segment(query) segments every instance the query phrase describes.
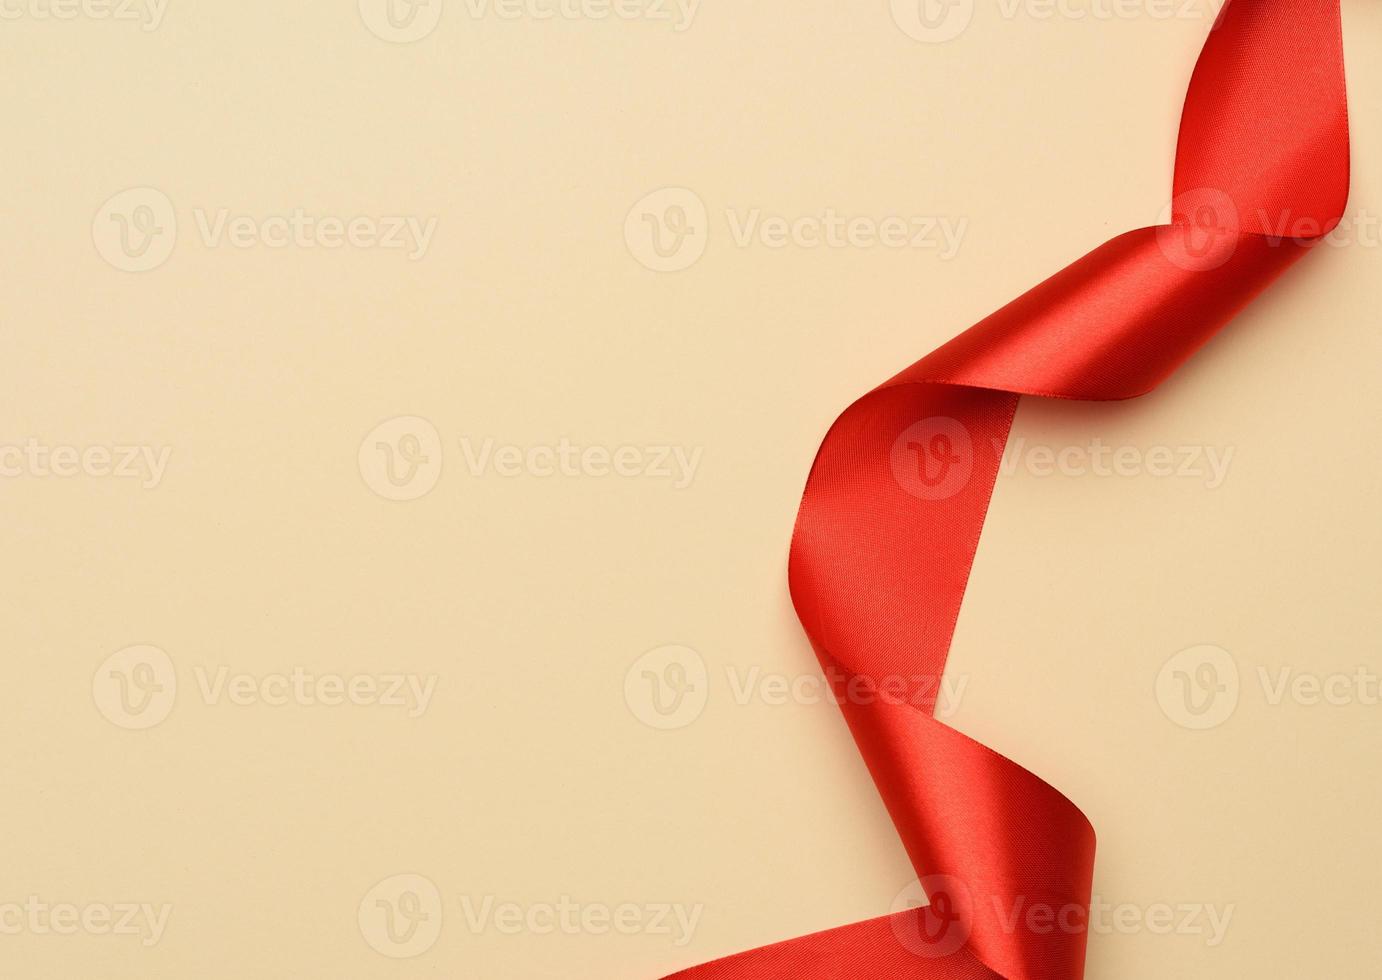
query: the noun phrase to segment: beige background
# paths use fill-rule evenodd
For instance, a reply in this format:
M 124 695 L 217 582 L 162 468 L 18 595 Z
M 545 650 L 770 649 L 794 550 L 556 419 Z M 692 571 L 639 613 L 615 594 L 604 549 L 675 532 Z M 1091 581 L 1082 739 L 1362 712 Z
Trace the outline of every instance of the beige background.
M 909 38 L 884 3 L 704 2 L 686 30 L 655 20 L 511 18 L 453 1 L 428 36 L 400 45 L 373 34 L 355 3 L 173 0 L 159 21 L 41 18 L 42 4 L 0 23 L 8 81 L 0 446 L 169 448 L 162 480 L 21 471 L 0 481 L 4 664 L 0 903 L 171 906 L 160 940 L 21 925 L 0 935 L 0 973 L 9 978 L 648 978 L 719 955 L 884 913 L 913 875 L 833 705 L 736 700 L 726 671 L 808 676 L 815 666 L 785 594 L 785 550 L 804 474 L 826 426 L 850 399 L 1114 233 L 1154 221 L 1165 205 L 1181 96 L 1209 23 L 1203 6 L 1072 4 L 1053 16 L 981 2 L 965 32 L 942 44 Z M 1118 406 L 1023 402 L 1014 436 L 1039 444 L 1232 448 L 1227 480 L 1015 474 L 1000 483 L 954 645 L 952 672 L 969 680 L 953 724 L 1038 771 L 1082 805 L 1101 835 L 1096 890 L 1107 904 L 1234 907 L 1224 939 L 1136 926 L 1091 940 L 1090 978 L 1369 976 L 1382 949 L 1376 921 L 1379 705 L 1269 704 L 1256 671 L 1382 672 L 1377 601 L 1379 219 L 1382 203 L 1382 9 L 1345 0 L 1359 240 L 1312 256 L 1154 396 Z M 731 219 L 763 215 L 932 216 L 967 222 L 960 250 L 736 245 Z M 229 214 L 438 219 L 422 258 L 383 248 L 211 244 L 196 222 Z M 233 674 L 436 675 L 426 712 L 378 704 L 242 704 L 203 696 L 198 679 L 224 666 Z M 461 443 L 531 446 L 699 448 L 696 478 L 471 474 Z M 690 943 L 662 933 L 546 935 L 470 926 L 465 903 L 555 904 L 565 897 L 586 907 L 704 906 Z M 1200 643 L 1228 650 L 1243 674 L 1238 711 L 1209 732 L 1178 727 L 1153 695 L 1163 663 Z M 672 643 L 692 647 L 707 667 L 709 704 L 691 725 L 655 731 L 625 699 L 626 674 L 643 653 Z M 650 272 L 624 220 L 643 196 L 666 186 L 691 190 L 709 210 L 705 255 L 679 272 Z M 402 415 L 427 419 L 439 437 L 440 480 L 417 501 L 384 500 L 361 475 L 376 425 Z M 178 237 L 165 264 L 138 274 L 111 265 L 108 199 L 147 186 L 170 200 Z M 371 949 L 373 887 L 401 873 L 437 886 L 431 948 L 401 960 Z M 139 643 L 165 650 L 178 688 L 166 719 L 142 731 L 120 725 L 107 657 Z

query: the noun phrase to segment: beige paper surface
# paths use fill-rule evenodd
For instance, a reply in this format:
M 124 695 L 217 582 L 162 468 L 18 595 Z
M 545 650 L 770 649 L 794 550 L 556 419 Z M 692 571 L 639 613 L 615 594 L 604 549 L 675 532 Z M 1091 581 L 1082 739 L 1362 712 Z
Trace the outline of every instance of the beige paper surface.
M 0 23 L 7 78 L 3 349 L 0 359 L 0 585 L 6 624 L 0 758 L 0 973 L 7 978 L 651 978 L 708 958 L 889 912 L 914 877 L 835 708 L 814 695 L 815 664 L 786 596 L 785 551 L 804 475 L 823 432 L 848 401 L 1113 234 L 1156 221 L 1166 204 L 1181 97 L 1214 11 L 1204 3 L 992 2 L 944 7 L 929 27 L 907 3 L 487 3 L 21 2 Z M 1382 254 L 1382 11 L 1345 0 L 1356 181 L 1342 247 L 1323 246 L 1153 396 L 1114 406 L 1023 402 L 954 643 L 950 723 L 1042 774 L 1084 808 L 1100 834 L 1090 978 L 1366 976 L 1382 950 L 1375 922 L 1382 706 L 1378 702 L 1379 282 Z M 1125 450 L 1121 471 L 1104 472 L 1099 446 Z

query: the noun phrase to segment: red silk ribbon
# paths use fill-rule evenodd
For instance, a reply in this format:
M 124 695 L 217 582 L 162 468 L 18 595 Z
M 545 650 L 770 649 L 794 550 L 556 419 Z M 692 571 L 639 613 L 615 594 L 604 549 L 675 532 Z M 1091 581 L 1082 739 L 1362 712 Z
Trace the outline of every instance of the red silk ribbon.
M 1041 778 L 934 718 L 935 685 L 913 692 L 909 679 L 941 677 L 1011 422 L 1021 395 L 1098 400 L 1131 398 L 1151 390 L 1342 219 L 1349 185 L 1348 127 L 1338 0 L 1229 0 L 1193 72 L 1181 120 L 1170 223 L 1128 232 L 1107 242 L 854 403 L 834 422 L 819 451 L 805 489 L 791 550 L 789 577 L 794 604 L 931 903 L 927 906 L 751 951 L 675 974 L 677 980 L 803 978 L 841 980 L 1078 980 L 1083 977 L 1096 835 L 1077 806 Z M 1013 913 L 1033 906 L 1051 911 L 1039 918 Z

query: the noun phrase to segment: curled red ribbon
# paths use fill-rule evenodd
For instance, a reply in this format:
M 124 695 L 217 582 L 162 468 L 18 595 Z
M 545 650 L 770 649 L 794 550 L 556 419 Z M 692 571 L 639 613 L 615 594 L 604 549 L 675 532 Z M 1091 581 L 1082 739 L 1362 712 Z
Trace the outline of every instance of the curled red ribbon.
M 999 464 L 1020 395 L 1100 400 L 1130 398 L 1151 390 L 1342 219 L 1349 185 L 1348 127 L 1338 0 L 1230 0 L 1211 33 L 1191 79 L 1181 121 L 1170 223 L 1129 232 L 1107 242 L 854 403 L 834 423 L 819 451 L 805 489 L 791 550 L 789 576 L 794 603 L 931 904 L 920 908 L 748 952 L 676 974 L 677 980 L 759 980 L 763 978 L 1080 980 L 1084 973 L 1095 837 L 1089 821 L 1072 802 L 1036 775 L 935 719 L 935 684 L 915 695 L 908 679 L 941 677 Z

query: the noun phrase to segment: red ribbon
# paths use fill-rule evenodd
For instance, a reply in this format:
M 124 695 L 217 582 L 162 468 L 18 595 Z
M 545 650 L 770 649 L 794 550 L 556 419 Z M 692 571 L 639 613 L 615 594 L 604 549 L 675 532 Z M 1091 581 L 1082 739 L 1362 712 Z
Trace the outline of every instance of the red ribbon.
M 1155 387 L 1342 218 L 1349 184 L 1348 129 L 1338 0 L 1230 0 L 1211 33 L 1191 79 L 1180 128 L 1170 223 L 1129 232 L 1109 241 L 851 405 L 830 428 L 809 475 L 792 544 L 789 575 L 794 603 L 931 905 L 767 947 L 678 973 L 677 980 L 759 980 L 763 978 L 1079 980 L 1084 972 L 1095 836 L 1087 818 L 1065 796 L 1031 772 L 933 718 L 935 696 L 1019 395 L 1101 400 L 1131 398 Z

